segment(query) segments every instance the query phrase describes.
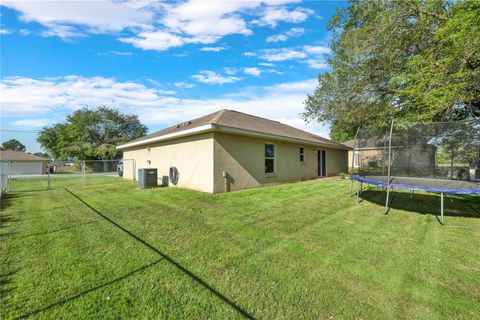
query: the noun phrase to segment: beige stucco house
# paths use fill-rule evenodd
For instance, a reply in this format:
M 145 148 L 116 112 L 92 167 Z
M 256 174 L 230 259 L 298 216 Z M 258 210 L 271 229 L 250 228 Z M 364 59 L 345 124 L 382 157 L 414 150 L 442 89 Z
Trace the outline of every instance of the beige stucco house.
M 116 147 L 124 152 L 124 159 L 133 159 L 124 161 L 124 179 L 138 179 L 138 168 L 157 168 L 159 184 L 162 180 L 162 176 L 168 176 L 171 166 L 178 170 L 178 186 L 206 192 L 215 193 L 248 188 L 269 184 L 298 181 L 323 177 L 335 176 L 348 170 L 348 147 L 321 137 L 278 122 L 231 110 L 223 110 L 176 125 Z

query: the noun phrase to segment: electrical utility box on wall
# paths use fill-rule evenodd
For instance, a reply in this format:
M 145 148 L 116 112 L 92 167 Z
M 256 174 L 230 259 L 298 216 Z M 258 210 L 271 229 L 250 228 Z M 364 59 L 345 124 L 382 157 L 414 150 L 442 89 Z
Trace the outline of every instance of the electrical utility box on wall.
M 157 187 L 157 170 L 155 167 L 154 169 L 150 168 L 140 168 L 142 169 L 138 169 L 138 178 L 139 188 L 143 189 L 148 188 L 152 188 Z

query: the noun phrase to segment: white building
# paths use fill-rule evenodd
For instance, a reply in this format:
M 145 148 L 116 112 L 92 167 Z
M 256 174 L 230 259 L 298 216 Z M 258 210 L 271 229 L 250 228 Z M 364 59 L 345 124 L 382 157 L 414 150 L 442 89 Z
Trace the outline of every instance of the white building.
M 20 175 L 39 174 L 43 174 L 47 173 L 47 165 L 48 159 L 40 157 L 30 154 L 24 152 L 14 151 L 0 151 L 0 160 L 9 162 L 9 175 Z

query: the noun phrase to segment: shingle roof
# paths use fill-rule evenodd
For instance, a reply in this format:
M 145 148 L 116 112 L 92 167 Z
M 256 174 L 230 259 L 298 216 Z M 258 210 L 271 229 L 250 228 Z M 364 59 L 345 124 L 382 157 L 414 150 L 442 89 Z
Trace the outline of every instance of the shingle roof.
M 351 148 L 354 148 L 355 142 L 355 140 L 353 139 L 351 140 L 349 140 L 342 143 L 344 145 Z
M 342 144 L 349 147 L 353 149 L 382 149 L 386 147 L 388 147 L 388 143 L 385 139 L 381 138 L 373 138 L 369 139 L 364 139 L 355 141 L 354 139 L 343 142 Z
M 214 113 L 198 118 L 175 125 L 135 140 L 128 142 L 128 144 L 159 137 L 210 124 L 225 127 L 250 131 L 252 132 L 261 133 L 282 137 L 303 140 L 335 148 L 346 149 L 349 148 L 341 144 L 319 136 L 290 126 L 279 122 L 236 111 L 232 110 L 223 109 Z
M 44 158 L 34 155 L 23 152 L 7 150 L 5 151 L 0 151 L 0 160 L 9 161 L 49 161 L 48 159 Z

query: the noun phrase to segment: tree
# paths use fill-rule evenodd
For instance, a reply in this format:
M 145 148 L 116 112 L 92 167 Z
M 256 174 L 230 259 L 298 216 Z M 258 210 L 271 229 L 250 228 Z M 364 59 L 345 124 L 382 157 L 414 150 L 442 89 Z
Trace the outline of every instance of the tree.
M 314 93 L 306 97 L 304 119 L 331 123 L 331 138 L 342 141 L 353 138 L 358 127 L 372 127 L 385 126 L 393 117 L 399 122 L 451 120 L 480 117 L 480 89 L 479 85 L 480 49 L 480 2 L 471 0 L 463 1 L 434 0 L 390 1 L 376 1 L 352 0 L 350 6 L 339 10 L 329 23 L 329 29 L 333 35 L 331 45 L 332 53 L 327 60 L 331 69 L 319 76 L 319 84 Z
M 435 33 L 431 45 L 407 62 L 406 70 L 394 79 L 399 88 L 398 92 L 403 99 L 416 102 L 408 104 L 404 110 L 405 114 L 416 114 L 419 121 L 434 119 L 443 121 L 456 120 L 473 117 L 480 117 L 480 1 L 468 1 L 452 6 L 451 17 L 442 24 Z
M 24 152 L 26 151 L 26 147 L 22 143 L 15 139 L 12 139 L 7 141 L 2 144 L 1 150 L 7 150 Z
M 81 160 L 85 159 L 98 160 L 117 159 L 123 156 L 114 148 L 119 144 L 144 136 L 147 130 L 146 126 L 141 124 L 137 116 L 133 115 L 125 115 L 116 110 L 104 106 L 94 110 L 85 107 L 67 116 L 66 122 L 43 128 L 38 135 L 37 140 L 49 154 L 56 159 L 63 160 Z
M 41 152 L 37 152 L 33 153 L 33 155 L 44 158 L 49 159 L 51 158 L 49 154 Z

